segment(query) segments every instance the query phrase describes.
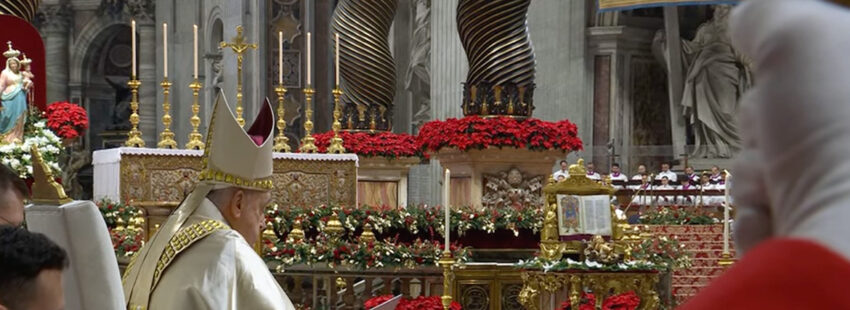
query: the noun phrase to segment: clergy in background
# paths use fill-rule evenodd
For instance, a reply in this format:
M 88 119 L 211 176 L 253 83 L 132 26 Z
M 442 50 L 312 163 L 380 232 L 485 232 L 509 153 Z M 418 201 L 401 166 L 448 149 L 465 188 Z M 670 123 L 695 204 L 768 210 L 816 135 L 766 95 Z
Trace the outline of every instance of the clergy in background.
M 639 164 L 637 174 L 635 174 L 632 178 L 632 180 L 642 180 L 643 176 L 647 174 L 647 170 L 645 165 L 643 164 Z
M 294 309 L 292 304 L 252 245 L 258 241 L 265 225 L 264 209 L 271 202 L 272 176 L 272 140 L 274 120 L 270 104 L 266 101 L 254 123 L 246 133 L 228 107 L 223 94 L 219 94 L 211 119 L 203 161 L 204 165 L 195 188 L 128 266 L 124 280 L 124 291 L 129 309 Z
M 597 172 L 595 171 L 595 167 L 594 163 L 591 162 L 586 165 L 587 175 L 586 175 L 589 179 L 597 181 L 601 180 L 601 175 Z
M 661 170 L 656 177 L 656 180 L 661 180 L 662 178 L 667 177 L 668 181 L 675 183 L 678 179 L 678 175 L 670 169 L 670 164 L 668 163 L 662 163 L 661 166 Z

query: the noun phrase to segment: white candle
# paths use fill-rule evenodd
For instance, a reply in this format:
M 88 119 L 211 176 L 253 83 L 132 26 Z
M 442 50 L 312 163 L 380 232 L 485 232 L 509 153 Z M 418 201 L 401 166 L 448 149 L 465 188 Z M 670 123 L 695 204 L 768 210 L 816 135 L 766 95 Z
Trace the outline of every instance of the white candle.
M 193 48 L 194 54 L 193 53 L 194 62 L 194 78 L 197 79 L 198 77 L 198 33 L 197 35 L 198 29 L 198 28 L 197 24 L 193 25 L 193 42 L 194 50 Z
M 278 57 L 279 65 L 278 84 L 281 85 L 283 84 L 283 76 L 282 72 L 283 68 L 283 59 L 282 54 L 283 44 L 283 35 L 282 31 L 279 31 L 279 53 Z
M 309 87 L 311 84 L 311 34 L 309 31 L 306 35 L 306 83 Z
M 450 233 L 451 229 L 450 224 L 450 207 L 449 203 L 450 195 L 450 170 L 445 168 L 444 185 L 444 200 L 445 224 L 445 230 L 444 234 L 445 242 L 445 250 L 449 250 L 450 246 Z
M 131 53 L 132 57 L 131 61 L 132 65 L 131 76 L 134 80 L 136 76 L 136 25 L 135 20 L 131 20 Z
M 168 47 L 167 42 L 167 24 L 163 22 L 163 64 L 164 76 L 167 80 L 168 74 L 168 55 L 167 51 Z
M 335 86 L 339 87 L 340 81 L 340 72 L 339 59 L 340 51 L 339 38 L 339 34 L 335 32 Z
M 730 201 L 729 188 L 731 175 L 727 173 L 724 184 L 725 185 L 724 192 L 725 205 L 724 211 L 723 242 L 723 254 L 730 254 L 729 244 L 730 226 L 729 228 L 730 214 L 730 207 L 731 209 Z

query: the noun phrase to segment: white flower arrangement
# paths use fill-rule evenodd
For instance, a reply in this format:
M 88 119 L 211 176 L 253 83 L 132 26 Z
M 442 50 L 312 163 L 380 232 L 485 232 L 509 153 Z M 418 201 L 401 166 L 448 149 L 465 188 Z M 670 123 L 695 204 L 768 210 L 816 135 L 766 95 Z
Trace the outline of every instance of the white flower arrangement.
M 23 143 L 11 143 L 0 146 L 0 161 L 18 173 L 20 177 L 25 179 L 32 176 L 32 159 L 30 154 L 31 148 L 34 144 L 38 148 L 44 161 L 51 170 L 54 176 L 61 176 L 61 170 L 58 164 L 58 159 L 64 148 L 61 139 L 48 129 L 45 120 L 40 120 L 33 124 L 34 131 L 30 132 L 25 132 Z

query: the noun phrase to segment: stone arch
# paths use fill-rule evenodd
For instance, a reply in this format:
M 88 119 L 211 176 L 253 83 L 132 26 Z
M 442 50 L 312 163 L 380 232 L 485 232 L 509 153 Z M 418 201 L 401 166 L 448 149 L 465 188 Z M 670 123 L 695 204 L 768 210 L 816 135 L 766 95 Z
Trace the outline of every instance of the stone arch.
M 72 86 L 80 87 L 84 81 L 84 77 L 87 67 L 87 61 L 91 51 L 101 48 L 103 43 L 106 43 L 102 39 L 111 29 L 115 29 L 115 26 L 122 26 L 126 27 L 129 23 L 129 19 L 125 17 L 121 19 L 113 19 L 105 17 L 99 17 L 92 20 L 82 28 L 80 34 L 76 40 L 75 47 L 72 53 L 69 65 L 70 70 L 69 79 L 69 84 Z

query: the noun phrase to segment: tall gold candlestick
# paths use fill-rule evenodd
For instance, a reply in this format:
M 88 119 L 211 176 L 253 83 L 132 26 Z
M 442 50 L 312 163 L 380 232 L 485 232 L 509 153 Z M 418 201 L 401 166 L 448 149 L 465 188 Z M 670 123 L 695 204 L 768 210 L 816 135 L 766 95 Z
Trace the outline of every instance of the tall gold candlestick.
M 160 133 L 160 139 L 157 145 L 158 149 L 159 148 L 177 149 L 177 144 L 174 138 L 174 133 L 170 129 L 172 118 L 170 114 L 170 105 L 169 98 L 170 88 L 172 84 L 168 80 L 167 78 L 164 78 L 160 85 L 163 89 L 163 95 L 164 97 L 162 106 L 163 108 L 163 112 L 162 121 L 164 128 L 163 132 Z
M 276 152 L 290 152 L 291 150 L 288 137 L 286 137 L 285 132 L 286 124 L 285 117 L 284 98 L 286 91 L 285 87 L 280 83 L 275 89 L 275 93 L 277 94 L 278 104 L 277 115 L 278 113 L 278 118 L 276 126 L 278 130 L 278 133 L 274 140 L 274 144 L 273 149 Z
M 438 263 L 443 269 L 443 294 L 441 297 L 443 308 L 444 310 L 448 310 L 450 309 L 453 297 L 452 296 L 451 286 L 452 278 L 452 271 L 451 269 L 454 263 L 454 259 L 452 257 L 452 253 L 447 247 L 442 253 L 441 257 Z
M 128 138 L 124 146 L 133 147 L 144 147 L 146 142 L 141 138 L 142 132 L 138 129 L 139 119 L 138 111 L 139 107 L 138 96 L 138 89 L 142 83 L 133 74 L 127 84 L 131 91 L 131 101 L 130 105 L 132 113 L 130 116 L 130 120 L 132 127 L 128 134 Z
M 340 119 L 342 115 L 340 100 L 340 96 L 342 95 L 342 91 L 338 86 L 333 89 L 334 103 L 333 121 L 332 128 L 334 135 L 326 152 L 331 153 L 342 154 L 346 152 L 346 150 L 343 145 L 343 141 L 339 134 L 341 127 Z
M 196 77 L 193 82 L 188 86 L 192 89 L 193 95 L 193 99 L 192 110 L 193 116 L 191 117 L 190 122 L 193 128 L 192 132 L 189 135 L 189 140 L 185 146 L 186 149 L 193 149 L 202 150 L 205 148 L 205 144 L 202 140 L 202 136 L 198 129 L 201 121 L 199 115 L 200 106 L 199 103 L 199 91 L 202 87 L 202 85 Z
M 313 126 L 312 117 L 313 112 L 312 109 L 312 97 L 315 92 L 308 83 L 306 88 L 302 89 L 305 96 L 305 121 L 304 123 L 305 135 L 302 139 L 301 144 L 299 151 L 303 153 L 315 153 L 319 151 L 315 145 L 315 139 L 312 135 Z

